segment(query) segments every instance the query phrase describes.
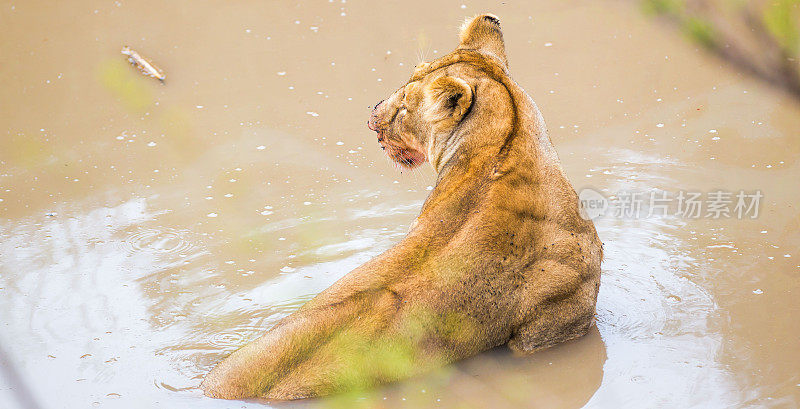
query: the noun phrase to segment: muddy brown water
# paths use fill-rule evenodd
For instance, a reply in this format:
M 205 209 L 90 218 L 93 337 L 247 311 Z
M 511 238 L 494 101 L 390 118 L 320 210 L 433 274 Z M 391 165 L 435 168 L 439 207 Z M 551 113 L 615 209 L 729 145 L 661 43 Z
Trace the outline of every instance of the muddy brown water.
M 595 220 L 606 251 L 596 327 L 587 337 L 520 359 L 499 348 L 431 374 L 353 397 L 274 406 L 281 407 L 373 406 L 378 407 L 794 407 L 800 404 L 800 233 L 798 177 L 800 166 L 800 103 L 733 70 L 625 2 L 357 2 L 169 2 L 121 1 L 2 1 L 0 9 L 0 341 L 42 408 L 115 407 L 262 407 L 266 402 L 226 402 L 204 398 L 196 386 L 212 365 L 353 268 L 401 239 L 435 179 L 430 168 L 400 173 L 383 156 L 365 122 L 371 106 L 405 81 L 416 63 L 440 56 L 454 47 L 461 18 L 488 10 L 501 16 L 512 73 L 540 105 L 565 168 L 577 191 L 588 187 L 612 199 L 621 191 L 762 192 L 759 217 L 688 218 L 667 213 L 641 218 L 607 216 Z M 126 43 L 166 70 L 166 84 L 139 75 L 118 52 Z M 0 407 L 19 407 L 8 379 L 0 379 Z

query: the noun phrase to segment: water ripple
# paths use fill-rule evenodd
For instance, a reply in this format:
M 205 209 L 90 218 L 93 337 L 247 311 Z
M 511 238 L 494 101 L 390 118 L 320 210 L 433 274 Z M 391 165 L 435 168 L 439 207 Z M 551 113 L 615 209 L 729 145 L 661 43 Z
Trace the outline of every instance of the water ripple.
M 118 247 L 129 254 L 144 253 L 148 253 L 160 255 L 175 255 L 184 254 L 190 252 L 198 246 L 187 238 L 193 234 L 187 230 L 183 230 L 164 228 L 139 228 L 117 243 Z

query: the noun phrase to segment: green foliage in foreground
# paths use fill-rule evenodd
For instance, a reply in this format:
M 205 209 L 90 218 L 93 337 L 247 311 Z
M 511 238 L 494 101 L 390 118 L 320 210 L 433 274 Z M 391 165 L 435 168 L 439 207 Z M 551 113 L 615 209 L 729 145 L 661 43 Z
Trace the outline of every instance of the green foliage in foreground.
M 797 56 L 800 51 L 800 30 L 798 27 L 800 24 L 800 0 L 777 0 L 772 2 L 763 12 L 763 21 L 770 34 L 774 37 L 788 55 Z
M 710 48 L 723 46 L 718 30 L 712 19 L 712 13 L 723 19 L 737 19 L 742 21 L 729 21 L 734 26 L 748 27 L 757 32 L 763 30 L 790 58 L 800 55 L 800 0 L 745 1 L 741 0 L 643 0 L 642 4 L 645 11 L 650 14 L 666 15 L 675 19 L 689 36 L 698 43 Z M 717 13 L 722 10 L 734 12 L 723 14 Z
M 800 11 L 800 0 L 640 0 L 644 10 L 649 14 L 663 16 L 675 23 L 695 42 L 702 45 L 737 66 L 800 98 Z
M 712 23 L 702 16 L 692 13 L 687 4 L 687 0 L 643 0 L 643 8 L 647 14 L 666 15 L 675 19 L 680 25 L 685 34 L 696 42 L 708 48 L 712 48 L 718 45 L 719 39 L 719 35 L 716 31 Z
M 125 62 L 114 59 L 106 61 L 100 66 L 100 71 L 99 76 L 102 84 L 121 102 L 129 109 L 135 112 L 142 112 L 153 103 L 153 99 L 150 91 L 146 86 L 145 81 L 142 77 L 131 70 Z

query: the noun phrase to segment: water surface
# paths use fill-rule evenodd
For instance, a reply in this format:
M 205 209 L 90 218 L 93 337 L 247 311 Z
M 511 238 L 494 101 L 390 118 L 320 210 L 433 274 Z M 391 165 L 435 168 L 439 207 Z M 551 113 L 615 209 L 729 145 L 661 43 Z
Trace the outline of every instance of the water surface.
M 501 347 L 431 374 L 356 397 L 276 405 L 282 407 L 370 406 L 387 407 L 792 407 L 800 404 L 799 254 L 800 234 L 797 182 L 800 153 L 800 103 L 732 70 L 626 3 L 585 1 L 517 3 L 491 2 L 292 2 L 249 2 L 7 1 L 0 3 L 0 309 L 0 341 L 42 407 L 263 407 L 264 402 L 226 402 L 204 398 L 196 386 L 214 364 L 352 269 L 400 240 L 435 180 L 431 169 L 401 173 L 385 159 L 365 124 L 370 107 L 404 82 L 419 59 L 433 59 L 455 47 L 458 22 L 465 16 L 490 10 L 502 18 L 513 76 L 540 105 L 565 168 L 576 189 L 591 188 L 608 197 L 623 191 L 762 191 L 759 218 L 607 217 L 595 221 L 606 249 L 596 328 L 587 337 L 521 359 Z M 124 43 L 133 47 L 167 71 L 165 84 L 139 76 L 118 53 Z M 17 407 L 8 383 L 0 383 L 2 407 Z

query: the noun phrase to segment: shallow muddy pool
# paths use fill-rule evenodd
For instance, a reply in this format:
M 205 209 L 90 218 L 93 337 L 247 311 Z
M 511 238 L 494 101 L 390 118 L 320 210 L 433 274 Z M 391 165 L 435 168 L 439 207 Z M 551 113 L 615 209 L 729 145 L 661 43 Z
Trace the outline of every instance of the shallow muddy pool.
M 731 69 L 626 2 L 386 2 L 168 2 L 122 1 L 0 1 L 0 344 L 41 408 L 118 407 L 264 407 L 265 402 L 218 401 L 203 397 L 197 386 L 210 367 L 352 269 L 402 238 L 435 180 L 431 169 L 402 173 L 386 160 L 365 124 L 370 106 L 404 83 L 418 62 L 435 58 L 455 48 L 457 27 L 465 16 L 487 11 L 501 16 L 512 74 L 541 107 L 566 171 L 578 192 L 588 188 L 617 206 L 634 193 L 645 200 L 640 213 L 610 209 L 595 221 L 606 249 L 596 327 L 587 337 L 521 359 L 501 347 L 428 375 L 353 397 L 274 405 L 278 407 L 673 407 L 795 407 L 800 405 L 800 218 L 798 182 L 800 167 L 800 102 Z M 126 63 L 119 49 L 127 43 L 166 71 L 165 83 L 142 76 Z M 703 207 L 698 217 L 676 213 L 677 196 L 698 192 Z M 28 407 L 16 400 L 23 388 L 0 378 L 0 402 L 4 408 Z M 730 193 L 729 216 L 708 214 L 714 192 Z M 760 194 L 759 205 L 740 217 L 735 208 L 738 193 Z M 671 198 L 670 207 L 651 212 L 653 191 Z

